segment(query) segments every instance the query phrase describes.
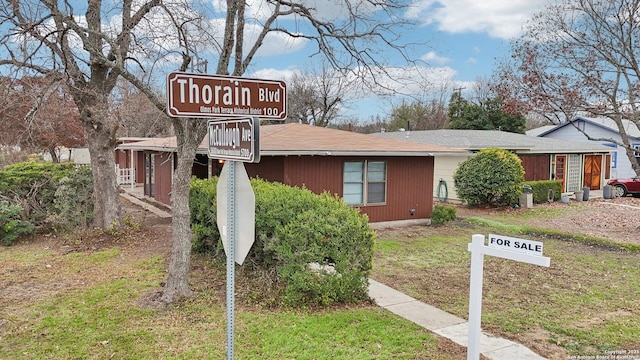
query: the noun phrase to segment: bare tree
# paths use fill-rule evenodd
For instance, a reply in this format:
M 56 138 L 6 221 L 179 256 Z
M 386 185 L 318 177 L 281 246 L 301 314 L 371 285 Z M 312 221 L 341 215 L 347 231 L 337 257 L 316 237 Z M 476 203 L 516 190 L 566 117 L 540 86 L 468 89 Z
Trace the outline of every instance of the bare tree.
M 640 127 L 640 64 L 637 44 L 640 40 L 640 0 L 564 0 L 548 6 L 533 18 L 527 26 L 525 36 L 512 43 L 512 58 L 504 61 L 499 74 L 502 78 L 500 90 L 505 97 L 514 100 L 512 105 L 539 112 L 553 123 L 571 121 L 577 113 L 610 118 L 616 123 L 622 140 L 595 138 L 579 129 L 588 139 L 616 143 L 625 148 L 635 173 L 640 174 L 640 170 L 623 121 L 628 119 L 635 127 Z
M 120 125 L 118 136 L 135 137 L 153 137 L 168 136 L 172 135 L 172 125 L 169 116 L 154 105 L 147 96 L 127 82 L 123 80 L 118 82 L 111 95 L 110 104 L 113 112 L 117 118 Z M 158 99 L 163 96 L 160 91 L 156 91 Z
M 206 9 L 205 3 L 194 6 L 187 0 L 151 0 L 139 2 L 124 0 L 118 9 L 103 9 L 100 0 L 90 0 L 83 17 L 79 17 L 68 2 L 0 0 L 0 20 L 3 26 L 12 30 L 0 42 L 12 57 L 0 63 L 19 66 L 43 73 L 58 71 L 66 80 L 78 105 L 89 143 L 94 167 L 94 179 L 102 192 L 96 202 L 105 209 L 117 209 L 113 152 L 115 134 L 119 125 L 116 116 L 108 116 L 108 98 L 119 77 L 123 77 L 149 98 L 156 107 L 165 111 L 165 101 L 157 96 L 148 80 L 138 76 L 132 67 L 140 67 L 146 76 L 153 77 L 163 62 L 151 60 L 181 60 L 174 68 L 185 72 L 207 51 L 216 55 L 215 74 L 239 76 L 243 75 L 269 37 L 285 37 L 289 42 L 299 41 L 316 46 L 317 54 L 333 68 L 367 84 L 381 85 L 385 71 L 385 51 L 393 50 L 409 61 L 404 44 L 398 39 L 402 26 L 408 24 L 401 16 L 411 1 L 405 0 L 350 0 L 323 2 L 276 0 L 232 0 L 214 2 L 216 13 L 224 12 L 224 27 L 220 32 L 193 9 Z M 173 244 L 167 280 L 162 300 L 171 302 L 190 295 L 188 279 L 191 244 L 190 216 L 188 201 L 192 165 L 198 147 L 206 134 L 206 120 L 189 118 L 171 118 L 177 141 L 177 167 L 174 172 L 172 188 Z M 110 216 L 103 216 L 99 224 L 105 226 L 117 220 L 117 211 L 109 211 Z M 121 13 L 118 21 L 103 22 L 103 15 Z M 16 48 L 16 43 L 29 45 Z
M 0 45 L 4 48 L 0 60 L 0 66 L 19 68 L 21 74 L 38 73 L 63 80 L 68 88 L 79 111 L 79 117 L 84 129 L 91 158 L 94 187 L 94 225 L 101 228 L 120 225 L 120 205 L 117 190 L 114 155 L 115 137 L 119 125 L 116 118 L 109 113 L 108 98 L 119 78 L 132 60 L 132 44 L 144 39 L 134 38 L 134 32 L 154 9 L 163 3 L 159 0 L 139 2 L 128 0 L 108 5 L 121 6 L 104 9 L 101 0 L 93 0 L 75 9 L 73 2 L 44 1 L 0 0 L 0 25 L 5 31 L 0 39 Z M 120 22 L 110 22 L 104 19 L 111 12 L 121 12 Z
M 260 8 L 263 12 L 261 19 L 251 19 L 246 12 L 248 5 L 246 0 L 227 0 L 224 34 L 221 44 L 220 54 L 216 70 L 216 74 L 239 76 L 243 75 L 259 49 L 263 46 L 268 35 L 280 34 L 291 39 L 302 39 L 316 43 L 318 54 L 333 67 L 360 79 L 379 84 L 379 79 L 375 77 L 385 64 L 378 55 L 378 49 L 383 48 L 395 50 L 404 55 L 404 48 L 398 40 L 396 31 L 403 24 L 401 14 L 404 4 L 399 1 L 348 1 L 317 3 L 322 6 L 333 6 L 340 5 L 340 11 L 329 17 L 319 9 L 308 6 L 306 1 L 268 1 Z M 195 150 L 207 131 L 201 121 L 191 120 L 183 127 L 174 120 L 174 127 L 178 141 L 178 168 L 174 177 L 172 200 L 174 217 L 174 242 L 167 284 L 163 296 L 164 301 L 170 302 L 190 294 L 188 286 L 188 263 L 190 243 L 176 238 L 176 205 L 179 205 L 185 224 L 180 226 L 186 235 L 190 230 L 188 225 L 189 215 L 188 202 L 189 180 L 191 173 L 191 162 L 195 154 Z M 252 43 L 247 43 L 245 36 L 249 31 L 247 22 L 251 22 L 254 32 L 257 25 L 260 29 Z M 283 27 L 277 20 L 282 19 L 296 19 L 296 24 L 290 29 Z M 380 18 L 392 19 L 388 22 L 380 22 Z M 376 46 L 362 46 L 368 43 Z
M 312 69 L 302 72 L 295 72 L 287 84 L 288 98 L 288 117 L 286 121 L 325 127 L 331 125 L 338 119 L 340 110 L 345 107 L 352 98 L 355 90 L 351 87 L 352 83 L 340 72 L 323 64 L 319 70 Z

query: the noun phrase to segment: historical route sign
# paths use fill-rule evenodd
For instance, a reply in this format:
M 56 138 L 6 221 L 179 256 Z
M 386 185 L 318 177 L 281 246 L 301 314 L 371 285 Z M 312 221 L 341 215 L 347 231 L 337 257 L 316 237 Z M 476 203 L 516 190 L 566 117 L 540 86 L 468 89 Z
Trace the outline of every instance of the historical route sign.
M 216 75 L 197 74 L 178 72 L 171 72 L 167 78 L 167 112 L 170 117 L 200 117 L 215 118 L 256 116 L 254 117 L 282 120 L 286 118 L 287 100 L 286 85 L 283 81 L 265 80 Z
M 236 160 L 244 162 L 256 163 L 260 161 L 259 142 L 259 118 L 250 118 L 219 120 L 208 120 L 208 154 L 209 158 Z

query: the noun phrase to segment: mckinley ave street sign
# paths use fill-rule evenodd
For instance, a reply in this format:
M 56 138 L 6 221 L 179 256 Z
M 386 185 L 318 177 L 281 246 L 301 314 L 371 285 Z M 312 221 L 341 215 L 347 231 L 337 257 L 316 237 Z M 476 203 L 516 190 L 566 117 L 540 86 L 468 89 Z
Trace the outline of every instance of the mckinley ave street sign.
M 286 84 L 282 81 L 254 79 L 227 76 L 171 72 L 167 78 L 167 113 L 173 117 L 196 117 L 219 118 L 239 116 L 245 117 L 249 116 L 267 119 L 275 119 L 284 120 L 286 116 Z

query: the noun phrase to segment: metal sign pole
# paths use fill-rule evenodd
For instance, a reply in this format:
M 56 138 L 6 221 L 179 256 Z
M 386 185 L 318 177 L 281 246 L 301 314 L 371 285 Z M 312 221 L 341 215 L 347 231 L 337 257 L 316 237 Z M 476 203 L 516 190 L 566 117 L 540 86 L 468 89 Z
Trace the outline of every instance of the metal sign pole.
M 485 236 L 476 234 L 472 236 L 472 242 L 469 247 L 473 250 L 471 256 L 470 285 L 469 300 L 469 324 L 467 360 L 475 360 L 479 359 L 480 355 L 481 325 L 482 302 L 483 282 L 483 276 L 484 254 L 481 250 L 484 245 Z
M 235 238 L 236 234 L 235 223 L 236 208 L 235 199 L 236 161 L 231 160 L 228 164 L 227 189 L 227 257 L 226 265 L 227 277 L 226 299 L 227 305 L 227 360 L 234 360 L 234 323 L 235 301 Z

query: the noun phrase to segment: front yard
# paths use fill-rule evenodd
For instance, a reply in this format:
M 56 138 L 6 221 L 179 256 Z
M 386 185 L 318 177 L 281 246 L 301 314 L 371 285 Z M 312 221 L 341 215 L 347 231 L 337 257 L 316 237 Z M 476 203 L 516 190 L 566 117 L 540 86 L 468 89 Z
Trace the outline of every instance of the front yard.
M 628 226 L 627 221 L 609 222 L 625 212 L 628 218 L 640 219 L 640 209 L 592 202 L 586 203 L 540 205 L 530 209 L 461 209 L 460 213 L 468 219 L 451 222 L 441 227 L 417 227 L 380 230 L 376 248 L 372 278 L 391 286 L 425 302 L 464 318 L 468 318 L 469 275 L 470 255 L 466 248 L 473 234 L 498 234 L 543 241 L 545 256 L 551 257 L 551 266 L 546 268 L 485 256 L 483 309 L 482 324 L 484 330 L 522 343 L 549 359 L 564 359 L 571 355 L 605 355 L 615 351 L 631 354 L 640 349 L 640 249 L 637 245 L 640 234 L 635 226 Z M 601 239 L 593 236 L 606 232 L 602 229 L 615 233 L 614 239 Z M 633 244 L 625 249 L 610 240 L 627 241 Z M 637 199 L 615 199 L 631 207 Z
M 459 209 L 459 216 L 466 218 L 438 227 L 424 226 L 378 231 L 372 278 L 465 319 L 468 315 L 469 257 L 467 246 L 472 234 L 494 233 L 543 241 L 545 255 L 551 257 L 550 269 L 486 257 L 482 329 L 524 344 L 550 359 L 564 359 L 571 355 L 601 355 L 617 351 L 630 353 L 640 349 L 640 258 L 638 229 L 626 220 L 613 222 L 624 212 L 631 219 L 638 219 L 640 209 L 591 202 L 567 205 L 552 204 L 528 209 Z M 171 223 L 138 209 L 134 221 L 142 225 L 140 231 L 114 236 L 85 237 L 83 233 L 59 237 L 42 237 L 0 249 L 0 358 L 31 359 L 35 358 L 142 359 L 224 358 L 225 351 L 225 265 L 214 265 L 206 256 L 194 255 L 190 282 L 197 295 L 180 304 L 166 308 L 149 307 L 165 278 L 171 244 Z M 285 359 L 466 359 L 466 349 L 371 304 L 318 311 L 312 309 L 282 310 L 258 306 L 251 300 L 264 295 L 239 272 L 237 277 L 236 354 L 238 359 L 280 358 Z M 636 199 L 628 198 L 623 205 L 635 206 Z M 604 232 L 613 235 L 607 239 L 593 237 Z M 628 247 L 616 246 L 616 241 L 627 241 Z M 561 235 L 566 232 L 580 236 Z

